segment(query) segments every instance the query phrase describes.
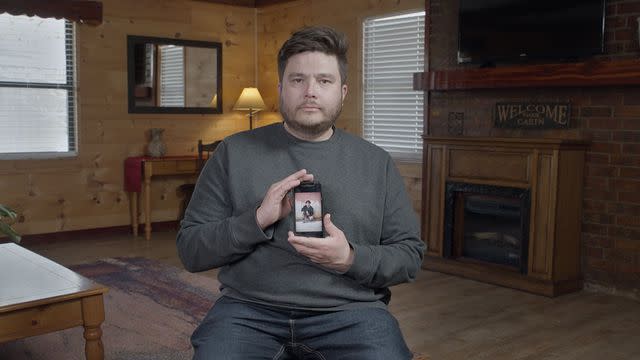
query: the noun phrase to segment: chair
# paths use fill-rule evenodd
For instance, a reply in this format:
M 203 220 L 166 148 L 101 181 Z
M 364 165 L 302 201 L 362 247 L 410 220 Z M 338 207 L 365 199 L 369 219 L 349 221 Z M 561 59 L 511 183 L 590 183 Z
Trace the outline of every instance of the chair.
M 217 147 L 221 142 L 221 140 L 216 141 L 207 144 L 203 144 L 202 140 L 198 140 L 198 144 L 197 148 L 198 152 L 198 156 L 196 164 L 196 173 L 199 175 L 204 166 L 206 162 L 211 156 L 215 151 Z M 184 217 L 184 216 L 192 195 L 195 189 L 195 183 L 188 183 L 180 186 L 178 190 L 184 194 L 184 198 L 181 211 L 180 216 L 178 220 L 181 221 Z

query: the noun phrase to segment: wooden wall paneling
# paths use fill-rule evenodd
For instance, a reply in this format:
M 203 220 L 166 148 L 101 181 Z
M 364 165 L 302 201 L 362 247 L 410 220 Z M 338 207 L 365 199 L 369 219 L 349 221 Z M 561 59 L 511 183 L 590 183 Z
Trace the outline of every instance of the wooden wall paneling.
M 347 33 L 351 45 L 349 83 L 351 87 L 339 126 L 358 135 L 360 131 L 360 103 L 355 96 L 359 88 L 361 65 L 357 58 L 361 23 L 354 20 L 354 13 L 361 17 L 424 8 L 423 0 L 359 2 L 301 0 L 272 5 L 259 9 L 186 0 L 159 1 L 153 0 L 104 0 L 103 23 L 99 26 L 77 25 L 78 155 L 75 159 L 13 160 L 0 162 L 0 171 L 8 182 L 7 188 L 38 188 L 42 182 L 61 180 L 49 173 L 71 171 L 73 190 L 66 186 L 56 189 L 46 187 L 34 196 L 8 191 L 3 203 L 20 205 L 27 213 L 24 223 L 17 224 L 16 229 L 24 235 L 59 231 L 62 223 L 52 214 L 60 214 L 59 196 L 69 199 L 65 209 L 64 229 L 73 230 L 129 225 L 128 201 L 122 192 L 124 157 L 143 155 L 149 127 L 166 128 L 164 137 L 170 156 L 194 152 L 198 138 L 215 140 L 249 128 L 245 115 L 231 110 L 243 86 L 258 85 L 269 108 L 259 114 L 258 124 L 262 125 L 283 120 L 277 112 L 278 103 L 276 54 L 279 48 L 293 31 L 305 25 L 329 24 Z M 127 34 L 222 42 L 223 46 L 223 97 L 224 113 L 219 115 L 127 114 L 126 63 L 126 38 Z M 170 177 L 153 185 L 152 221 L 175 220 L 181 199 L 175 188 L 190 178 Z M 416 207 L 421 206 L 419 164 L 399 167 L 407 179 L 409 192 Z
M 5 192 L 3 203 L 20 205 L 23 221 L 15 226 L 23 235 L 129 225 L 129 201 L 123 190 L 123 165 L 125 157 L 142 155 L 148 140 L 148 128 L 161 127 L 166 129 L 164 138 L 170 155 L 193 153 L 198 139 L 218 139 L 249 127 L 247 121 L 242 114 L 230 110 L 243 85 L 253 84 L 255 80 L 255 9 L 182 0 L 165 1 L 149 0 L 129 1 L 121 0 L 104 0 L 104 22 L 99 26 L 76 25 L 76 57 L 78 129 L 78 154 L 75 158 L 10 160 L 0 162 L 0 170 L 8 188 L 25 190 Z M 226 113 L 219 115 L 127 114 L 126 61 L 126 34 L 223 42 L 223 100 Z M 171 177 L 153 183 L 152 221 L 176 220 L 182 199 L 176 188 L 191 178 Z
M 217 61 L 221 60 L 216 58 L 216 52 L 208 48 L 185 47 L 184 50 L 187 65 L 184 70 L 185 76 L 185 106 L 190 107 L 210 107 L 213 99 L 216 95 L 217 83 L 216 71 L 217 67 Z
M 411 201 L 417 217 L 418 217 L 421 212 L 421 202 L 422 180 L 422 166 L 419 164 L 408 162 L 396 161 L 396 165 L 400 173 L 402 174 L 406 189 Z

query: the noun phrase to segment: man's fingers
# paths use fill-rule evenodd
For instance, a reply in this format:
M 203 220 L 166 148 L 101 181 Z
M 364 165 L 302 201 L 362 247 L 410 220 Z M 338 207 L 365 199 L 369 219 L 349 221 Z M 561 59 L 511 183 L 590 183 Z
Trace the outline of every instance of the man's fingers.
M 282 197 L 292 189 L 297 186 L 303 181 L 313 181 L 314 177 L 313 174 L 307 174 L 305 169 L 302 169 L 275 184 L 275 188 L 276 188 L 280 197 Z
M 300 180 L 304 178 L 306 176 L 311 174 L 307 174 L 307 170 L 306 169 L 302 169 L 288 176 L 281 181 L 282 182 L 286 183 L 295 180 Z

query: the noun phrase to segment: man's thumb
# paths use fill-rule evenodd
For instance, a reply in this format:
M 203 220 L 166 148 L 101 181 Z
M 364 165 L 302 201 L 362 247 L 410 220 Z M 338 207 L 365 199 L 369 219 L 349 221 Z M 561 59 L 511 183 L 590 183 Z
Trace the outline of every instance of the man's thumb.
M 334 234 L 337 229 L 335 225 L 334 225 L 331 220 L 331 216 L 328 212 L 324 217 L 324 225 L 325 229 L 329 235 L 330 235 Z

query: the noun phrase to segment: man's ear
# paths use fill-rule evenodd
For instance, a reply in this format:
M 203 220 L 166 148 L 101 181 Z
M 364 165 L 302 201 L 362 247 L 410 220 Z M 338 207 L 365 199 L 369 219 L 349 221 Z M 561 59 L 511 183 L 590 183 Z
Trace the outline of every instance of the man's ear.
M 282 89 L 282 85 L 279 81 L 278 86 L 278 93 L 281 94 Z
M 347 94 L 348 90 L 348 88 L 346 84 L 343 84 L 342 87 L 342 100 L 343 102 Z

